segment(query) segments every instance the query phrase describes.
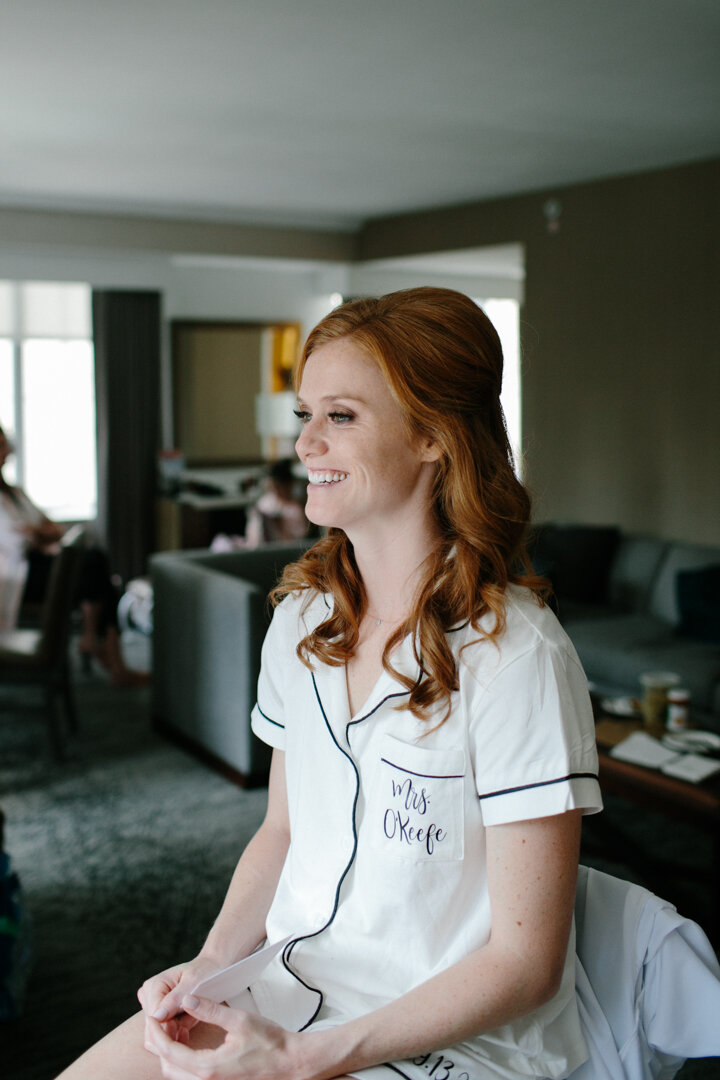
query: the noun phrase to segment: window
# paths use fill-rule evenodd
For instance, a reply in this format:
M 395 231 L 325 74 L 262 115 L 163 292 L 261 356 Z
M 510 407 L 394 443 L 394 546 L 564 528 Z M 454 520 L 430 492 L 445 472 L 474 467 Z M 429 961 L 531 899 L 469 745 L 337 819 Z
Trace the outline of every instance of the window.
M 90 520 L 96 516 L 97 499 L 94 362 L 91 328 L 91 290 L 87 284 L 0 281 L 0 422 L 17 449 L 4 471 L 9 482 L 21 485 L 33 500 L 55 521 Z
M 522 457 L 520 350 L 519 333 L 519 303 L 513 299 L 477 299 L 476 303 L 483 309 L 496 329 L 502 345 L 504 362 L 501 401 L 505 416 L 507 429 L 517 475 L 522 479 L 523 462 Z

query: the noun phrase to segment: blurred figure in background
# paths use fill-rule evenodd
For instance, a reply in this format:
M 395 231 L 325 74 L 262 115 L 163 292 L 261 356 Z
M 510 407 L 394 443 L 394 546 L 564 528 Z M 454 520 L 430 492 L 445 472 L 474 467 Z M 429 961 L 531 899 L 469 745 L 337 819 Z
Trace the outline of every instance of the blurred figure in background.
M 1 471 L 14 449 L 0 426 L 0 576 L 4 572 L 12 578 L 10 586 L 6 577 L 5 595 L 12 590 L 14 596 L 4 605 L 5 617 L 4 629 L 12 629 L 21 604 L 42 604 L 51 573 L 52 561 L 65 530 L 63 526 L 50 520 L 32 501 L 21 488 L 7 483 Z M 77 592 L 77 600 L 82 613 L 82 629 L 78 647 L 87 669 L 95 658 L 107 669 L 114 685 L 123 686 L 143 684 L 149 680 L 149 675 L 128 668 L 123 658 L 117 622 L 118 591 L 113 583 L 107 555 L 98 547 L 88 547 L 84 552 Z
M 308 535 L 310 524 L 306 518 L 303 506 L 296 491 L 297 483 L 293 470 L 293 459 L 287 458 L 274 462 L 268 473 L 266 489 L 248 513 L 245 535 L 241 537 L 222 534 L 217 535 L 210 546 L 212 551 L 221 552 L 253 548 L 272 541 L 289 541 L 301 539 Z

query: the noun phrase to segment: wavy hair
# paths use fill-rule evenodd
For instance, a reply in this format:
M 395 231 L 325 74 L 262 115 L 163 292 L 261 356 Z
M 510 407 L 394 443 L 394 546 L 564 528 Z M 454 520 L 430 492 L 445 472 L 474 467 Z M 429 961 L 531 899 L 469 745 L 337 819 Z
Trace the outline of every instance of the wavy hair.
M 433 504 L 441 539 L 424 564 L 413 611 L 387 641 L 382 665 L 411 692 L 405 708 L 424 720 L 444 701 L 443 723 L 450 711 L 450 694 L 458 685 L 456 661 L 445 634 L 453 627 L 469 623 L 489 640 L 496 640 L 505 627 L 504 593 L 509 583 L 527 584 L 542 600 L 545 583 L 533 573 L 524 547 L 530 518 L 530 495 L 516 477 L 500 399 L 503 363 L 502 349 L 496 330 L 481 309 L 466 296 L 450 289 L 422 287 L 349 302 L 335 309 L 310 332 L 298 365 L 295 384 L 299 385 L 307 359 L 318 347 L 346 338 L 376 362 L 402 412 L 409 437 L 430 438 L 440 451 L 433 488 Z M 333 613 L 297 644 L 298 657 L 310 668 L 313 658 L 331 665 L 344 665 L 355 650 L 367 601 L 350 542 L 342 530 L 333 528 L 298 561 L 288 566 L 270 597 L 275 604 L 286 594 L 306 591 L 308 604 L 317 593 L 333 595 Z M 394 647 L 410 632 L 421 675 L 416 683 L 393 669 L 390 658 Z M 492 629 L 482 634 L 478 621 L 490 612 Z

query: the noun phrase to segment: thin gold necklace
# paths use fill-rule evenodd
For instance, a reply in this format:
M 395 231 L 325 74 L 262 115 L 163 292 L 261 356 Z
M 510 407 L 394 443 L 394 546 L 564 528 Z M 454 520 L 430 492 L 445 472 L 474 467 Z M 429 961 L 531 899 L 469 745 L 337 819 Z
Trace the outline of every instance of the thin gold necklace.
M 395 619 L 387 619 L 387 617 L 381 617 L 369 610 L 366 612 L 374 621 L 375 627 L 378 627 L 385 622 L 394 623 L 399 623 L 408 617 L 409 612 L 404 613 Z

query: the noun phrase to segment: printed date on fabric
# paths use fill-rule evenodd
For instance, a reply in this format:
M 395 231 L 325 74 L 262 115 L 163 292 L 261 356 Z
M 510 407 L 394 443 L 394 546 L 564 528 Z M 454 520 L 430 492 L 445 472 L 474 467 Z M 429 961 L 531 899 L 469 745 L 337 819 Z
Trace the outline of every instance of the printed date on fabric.
M 427 1053 L 411 1059 L 413 1065 L 420 1067 L 427 1071 L 427 1075 L 434 1077 L 434 1080 L 472 1080 L 466 1071 L 455 1072 L 455 1063 L 441 1053 Z

